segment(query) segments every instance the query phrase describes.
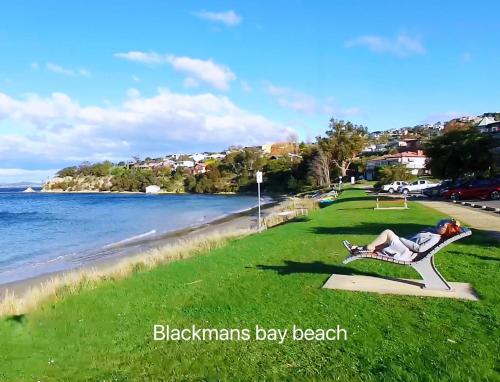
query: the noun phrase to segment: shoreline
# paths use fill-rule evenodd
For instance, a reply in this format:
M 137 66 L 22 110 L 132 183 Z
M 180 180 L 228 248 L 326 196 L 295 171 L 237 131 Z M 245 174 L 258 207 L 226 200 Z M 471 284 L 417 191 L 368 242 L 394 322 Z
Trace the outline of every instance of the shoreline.
M 153 238 L 147 238 L 129 243 L 118 243 L 109 249 L 92 254 L 82 259 L 85 263 L 69 269 L 49 272 L 27 278 L 0 284 L 0 301 L 7 293 L 12 293 L 18 298 L 33 288 L 38 287 L 54 278 L 74 273 L 112 268 L 127 259 L 143 254 L 164 248 L 171 247 L 215 235 L 222 235 L 237 231 L 257 231 L 258 219 L 256 215 L 258 207 L 252 207 L 243 211 L 235 212 L 208 222 L 172 231 Z M 263 219 L 277 211 L 285 199 L 271 201 L 261 206 Z
M 148 193 L 141 191 L 108 191 L 86 190 L 75 191 L 53 190 L 36 190 L 29 193 L 48 194 L 121 194 L 125 195 L 129 194 L 134 195 L 201 195 L 232 196 L 244 196 L 253 195 L 256 193 L 248 192 L 241 193 L 237 192 L 231 192 L 205 193 L 179 192 L 163 191 L 156 193 Z M 276 194 L 262 193 L 261 197 L 276 197 Z

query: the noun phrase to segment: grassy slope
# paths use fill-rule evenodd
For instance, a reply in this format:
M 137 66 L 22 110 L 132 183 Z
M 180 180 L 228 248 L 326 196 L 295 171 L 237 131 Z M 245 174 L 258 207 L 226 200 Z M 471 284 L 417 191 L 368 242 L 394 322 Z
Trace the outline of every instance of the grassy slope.
M 340 242 L 346 238 L 354 242 L 366 241 L 387 226 L 402 234 L 411 233 L 434 222 L 440 215 L 413 202 L 409 211 L 372 211 L 373 202 L 364 197 L 362 191 L 346 191 L 337 204 L 312 214 L 310 220 L 290 223 L 232 243 L 209 254 L 167 265 L 149 272 L 139 272 L 129 279 L 104 283 L 101 287 L 50 303 L 23 318 L 0 321 L 0 379 L 17 380 L 83 379 L 118 380 L 157 378 L 169 379 L 298 379 L 355 380 L 380 379 L 388 373 L 401 380 L 498 379 L 499 329 L 498 255 L 494 243 L 478 231 L 470 238 L 449 247 L 437 256 L 437 266 L 449 281 L 471 281 L 483 299 L 479 302 L 398 296 L 383 296 L 375 294 L 322 290 L 321 286 L 332 273 L 375 274 L 417 278 L 411 269 L 374 261 L 356 262 L 347 267 L 339 265 L 346 254 Z M 288 341 L 281 345 L 269 342 L 152 342 L 152 326 L 156 322 L 183 328 L 192 325 L 221 328 L 290 327 L 294 324 L 302 327 L 323 328 L 342 326 L 349 330 L 348 342 L 300 342 Z

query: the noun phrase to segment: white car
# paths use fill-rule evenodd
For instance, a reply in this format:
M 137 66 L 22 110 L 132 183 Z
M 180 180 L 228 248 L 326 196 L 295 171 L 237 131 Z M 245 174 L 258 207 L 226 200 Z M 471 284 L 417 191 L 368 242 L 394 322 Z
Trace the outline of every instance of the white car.
M 421 192 L 425 189 L 432 187 L 434 187 L 438 185 L 437 183 L 430 183 L 429 181 L 425 180 L 417 180 L 410 184 L 403 185 L 397 190 L 400 192 L 404 194 L 406 194 L 414 192 Z
M 393 193 L 397 191 L 398 191 L 398 189 L 404 186 L 408 185 L 408 183 L 404 181 L 394 181 L 394 182 L 382 186 L 382 190 L 386 192 Z

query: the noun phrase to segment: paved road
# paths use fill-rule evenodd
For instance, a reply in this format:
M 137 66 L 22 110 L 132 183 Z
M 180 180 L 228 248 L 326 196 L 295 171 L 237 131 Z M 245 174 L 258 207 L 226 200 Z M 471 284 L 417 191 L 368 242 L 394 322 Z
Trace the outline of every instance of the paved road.
M 461 221 L 463 225 L 485 231 L 493 237 L 500 241 L 500 216 L 497 214 L 484 211 L 480 209 L 476 209 L 449 202 L 437 201 L 419 201 L 424 205 L 431 207 L 447 215 L 455 218 Z

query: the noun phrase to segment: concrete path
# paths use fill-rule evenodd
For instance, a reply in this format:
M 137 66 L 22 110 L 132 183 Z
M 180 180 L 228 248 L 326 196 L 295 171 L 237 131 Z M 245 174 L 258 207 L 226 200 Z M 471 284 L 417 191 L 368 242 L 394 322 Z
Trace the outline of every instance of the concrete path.
M 462 222 L 462 224 L 476 229 L 485 231 L 500 242 L 500 216 L 495 214 L 473 209 L 468 207 L 464 207 L 453 203 L 440 201 L 420 201 L 418 202 L 424 205 L 433 208 Z
M 401 279 L 397 279 L 366 276 L 333 274 L 323 286 L 322 288 L 338 290 L 374 292 L 372 293 L 435 297 L 462 299 L 478 301 L 479 299 L 476 293 L 470 284 L 454 282 L 449 283 L 452 289 L 451 291 L 432 290 L 424 288 L 421 280 Z

